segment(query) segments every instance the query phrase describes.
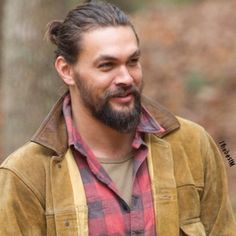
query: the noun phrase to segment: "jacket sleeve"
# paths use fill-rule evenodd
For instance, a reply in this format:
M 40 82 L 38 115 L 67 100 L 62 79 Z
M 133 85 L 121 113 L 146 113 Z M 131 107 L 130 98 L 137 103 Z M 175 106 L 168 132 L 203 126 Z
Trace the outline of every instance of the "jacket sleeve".
M 203 195 L 201 199 L 201 220 L 204 225 L 206 230 L 206 234 L 210 236 L 236 236 L 236 226 L 234 217 L 228 194 L 227 184 L 227 180 L 224 165 L 223 159 L 216 145 L 210 136 L 205 132 L 204 149 L 205 155 L 205 177 L 204 190 Z
M 43 206 L 41 205 L 39 200 L 30 187 L 25 184 L 15 173 L 8 169 L 1 167 L 0 170 L 0 234 L 1 236 L 24 235 L 32 235 L 36 236 L 41 235 L 46 235 L 46 223 Z

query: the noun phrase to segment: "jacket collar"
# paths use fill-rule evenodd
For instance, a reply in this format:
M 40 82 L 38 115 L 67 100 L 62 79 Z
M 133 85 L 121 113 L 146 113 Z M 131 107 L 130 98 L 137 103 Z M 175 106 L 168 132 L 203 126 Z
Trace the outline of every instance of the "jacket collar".
M 55 154 L 60 156 L 64 154 L 68 150 L 67 133 L 66 126 L 62 110 L 64 97 L 66 96 L 66 92 L 56 103 L 37 131 L 31 139 L 31 141 L 39 144 L 55 152 Z M 155 102 L 148 98 L 143 96 L 142 101 L 143 105 L 146 109 L 166 131 L 155 134 L 157 137 L 161 138 L 167 135 L 180 127 L 180 125 L 176 117 L 165 108 L 158 103 Z

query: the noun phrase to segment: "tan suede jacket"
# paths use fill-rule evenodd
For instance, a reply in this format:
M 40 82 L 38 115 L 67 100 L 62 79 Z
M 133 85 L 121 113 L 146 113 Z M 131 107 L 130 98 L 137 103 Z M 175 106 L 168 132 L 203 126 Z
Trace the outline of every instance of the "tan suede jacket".
M 154 105 L 145 99 L 143 103 L 149 111 L 166 130 L 161 136 L 148 134 L 145 138 L 149 149 L 148 164 L 152 187 L 156 219 L 156 235 L 161 236 L 206 236 L 236 236 L 236 228 L 228 196 L 224 165 L 220 153 L 212 140 L 203 128 L 189 121 L 175 117 L 162 107 L 158 105 Z M 62 112 L 62 104 L 63 98 L 61 98 L 53 109 L 31 141 L 8 157 L 0 167 L 0 235 L 18 236 L 23 235 L 42 236 L 47 235 L 52 236 L 56 235 L 65 236 L 89 236 L 88 221 L 88 212 L 84 190 L 79 171 L 70 150 L 67 145 L 67 137 L 66 128 Z

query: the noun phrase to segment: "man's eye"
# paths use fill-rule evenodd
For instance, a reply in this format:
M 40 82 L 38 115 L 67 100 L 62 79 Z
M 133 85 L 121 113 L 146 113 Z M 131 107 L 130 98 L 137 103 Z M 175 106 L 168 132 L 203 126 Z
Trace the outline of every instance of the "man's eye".
M 131 59 L 128 63 L 128 65 L 132 66 L 136 66 L 138 64 L 139 60 L 139 58 L 135 58 Z
M 113 63 L 109 62 L 105 63 L 103 63 L 98 66 L 98 68 L 103 69 L 101 70 L 106 70 L 110 69 L 115 65 Z

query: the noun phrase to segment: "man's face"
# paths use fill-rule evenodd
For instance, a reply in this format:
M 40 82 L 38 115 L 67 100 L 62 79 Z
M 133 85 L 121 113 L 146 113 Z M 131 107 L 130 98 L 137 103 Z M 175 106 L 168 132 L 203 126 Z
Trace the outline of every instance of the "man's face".
M 82 50 L 77 62 L 74 66 L 74 79 L 78 88 L 80 105 L 90 112 L 92 115 L 107 125 L 121 132 L 130 132 L 134 130 L 138 124 L 141 110 L 140 94 L 142 89 L 142 72 L 139 60 L 140 58 L 140 52 L 136 37 L 131 27 L 125 26 L 119 26 L 115 27 L 107 27 L 99 28 L 83 34 L 82 41 Z

